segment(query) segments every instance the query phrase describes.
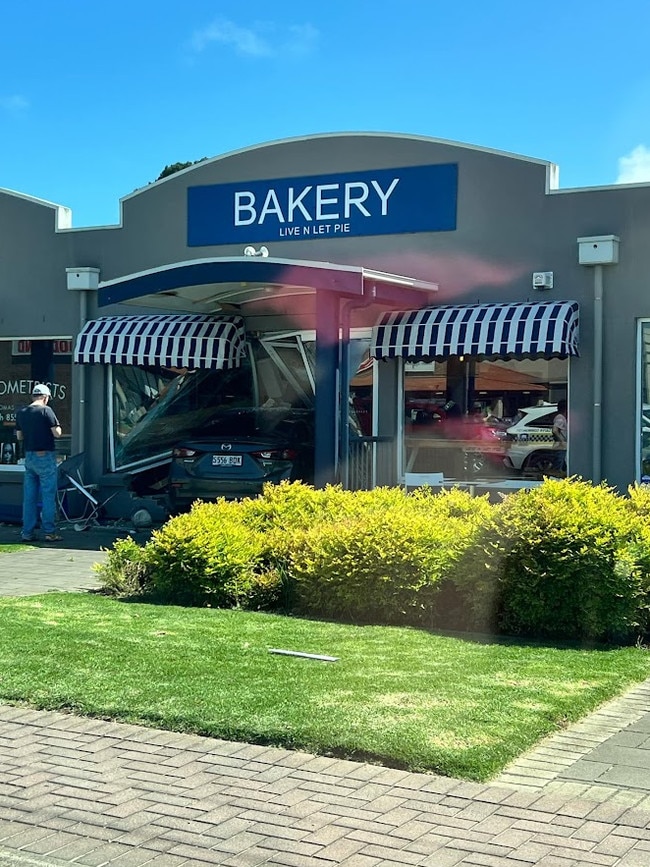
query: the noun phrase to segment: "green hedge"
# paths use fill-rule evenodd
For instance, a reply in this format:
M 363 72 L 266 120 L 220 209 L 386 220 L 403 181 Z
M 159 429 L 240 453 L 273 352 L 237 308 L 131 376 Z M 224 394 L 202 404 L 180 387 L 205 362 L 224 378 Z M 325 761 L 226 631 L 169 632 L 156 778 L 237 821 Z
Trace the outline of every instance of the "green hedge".
M 218 607 L 278 608 L 286 605 L 286 577 L 273 547 L 273 541 L 279 542 L 284 534 L 302 529 L 352 508 L 353 495 L 338 488 L 314 489 L 299 483 L 267 486 L 263 496 L 239 501 L 196 502 L 189 512 L 174 516 L 141 547 L 132 539 L 119 540 L 109 552 L 105 563 L 98 566 L 97 571 L 105 592 L 122 597 L 140 596 L 183 605 L 208 605 Z
M 467 624 L 473 628 L 510 634 L 567 639 L 625 640 L 647 628 L 645 610 L 648 586 L 649 540 L 646 521 L 625 500 L 605 485 L 596 486 L 579 480 L 548 480 L 538 488 L 510 495 L 495 507 L 477 536 L 476 542 L 457 565 L 453 579 L 463 595 L 470 617 Z
M 130 539 L 117 542 L 98 571 L 106 592 L 189 605 L 238 606 L 253 609 L 272 609 L 354 621 L 459 628 L 554 639 L 629 640 L 646 633 L 649 624 L 650 540 L 650 487 L 633 487 L 624 498 L 605 485 L 594 486 L 578 479 L 547 480 L 538 488 L 511 494 L 495 505 L 457 489 L 434 494 L 429 488 L 408 494 L 396 487 L 349 493 L 334 485 L 319 491 L 300 483 L 267 485 L 262 496 L 237 502 L 196 503 L 190 512 L 171 519 L 142 548 Z
M 467 493 L 456 490 L 435 495 L 422 491 L 407 497 L 400 491 L 380 489 L 358 497 L 358 510 L 352 514 L 321 522 L 286 539 L 283 554 L 286 569 L 295 585 L 296 608 L 302 613 L 367 622 L 432 625 L 436 616 L 436 599 L 441 581 L 459 556 L 471 542 L 481 517 L 490 510 L 486 499 L 472 499 Z
M 143 596 L 158 601 L 186 605 L 202 605 L 218 607 L 247 606 L 253 607 L 259 602 L 260 592 L 257 567 L 264 557 L 264 535 L 244 521 L 245 511 L 239 504 L 220 501 L 216 503 L 195 503 L 190 512 L 173 517 L 160 529 L 154 532 L 150 541 L 140 548 L 132 539 L 118 541 L 108 553 L 107 561 L 96 568 L 106 592 L 121 596 Z M 265 596 L 274 599 L 278 597 L 279 588 L 268 586 Z

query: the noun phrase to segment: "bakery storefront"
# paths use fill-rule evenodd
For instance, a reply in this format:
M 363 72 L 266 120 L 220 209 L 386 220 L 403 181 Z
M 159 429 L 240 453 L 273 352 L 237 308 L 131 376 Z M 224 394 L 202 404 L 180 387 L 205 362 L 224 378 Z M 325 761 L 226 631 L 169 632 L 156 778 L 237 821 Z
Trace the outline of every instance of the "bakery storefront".
M 97 485 L 110 517 L 127 517 L 143 505 L 160 518 L 184 483 L 174 479 L 173 455 L 235 417 L 245 439 L 249 417 L 278 417 L 302 431 L 300 475 L 318 485 L 337 483 L 353 488 L 421 480 L 498 491 L 536 484 L 545 475 L 567 473 L 625 488 L 649 470 L 650 294 L 646 290 L 646 231 L 650 226 L 650 191 L 645 185 L 562 191 L 555 166 L 544 161 L 415 136 L 376 134 L 327 134 L 260 145 L 201 162 L 123 198 L 118 226 L 74 228 L 67 208 L 14 192 L 0 191 L 0 222 L 3 270 L 0 276 L 0 520 L 18 519 L 23 458 L 14 436 L 15 416 L 35 381 L 48 382 L 65 435 L 57 445 L 62 459 L 84 452 L 84 478 Z M 565 461 L 556 454 L 551 431 L 558 400 L 569 400 L 569 445 Z M 235 457 L 216 459 L 225 483 Z M 230 493 L 239 494 L 234 471 Z

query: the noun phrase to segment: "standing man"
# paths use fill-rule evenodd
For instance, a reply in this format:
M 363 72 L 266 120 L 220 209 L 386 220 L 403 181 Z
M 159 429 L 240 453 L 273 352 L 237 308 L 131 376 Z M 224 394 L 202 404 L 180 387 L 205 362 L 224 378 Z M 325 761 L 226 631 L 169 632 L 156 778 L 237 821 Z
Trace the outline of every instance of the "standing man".
M 555 471 L 566 475 L 566 460 L 568 433 L 567 408 L 567 401 L 563 399 L 558 400 L 557 413 L 553 419 L 552 433 L 554 442 L 554 467 Z
M 55 519 L 56 515 L 57 469 L 54 440 L 62 435 L 61 426 L 54 412 L 48 405 L 52 393 L 46 384 L 35 384 L 32 390 L 32 401 L 30 405 L 18 411 L 16 422 L 16 438 L 24 441 L 25 465 L 23 500 L 23 520 L 21 537 L 23 541 L 30 542 L 36 539 L 34 534 L 38 518 L 39 490 L 41 502 L 41 527 L 45 534 L 45 541 L 56 542 L 63 538 L 56 533 Z

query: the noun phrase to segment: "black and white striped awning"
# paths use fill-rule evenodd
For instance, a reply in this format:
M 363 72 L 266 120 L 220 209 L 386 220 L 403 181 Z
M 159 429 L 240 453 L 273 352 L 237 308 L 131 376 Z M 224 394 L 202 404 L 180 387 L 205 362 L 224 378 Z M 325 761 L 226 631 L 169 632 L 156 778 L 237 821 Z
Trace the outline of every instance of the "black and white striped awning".
M 408 312 L 394 312 L 385 315 L 380 325 L 374 327 L 371 355 L 379 360 L 396 357 L 442 359 L 454 356 L 468 356 L 492 359 L 501 358 L 565 357 L 578 355 L 578 302 L 554 302 L 470 305 L 466 306 L 445 306 Z
M 198 314 L 157 314 L 105 317 L 87 322 L 77 338 L 74 353 L 74 362 L 91 363 L 160 366 L 195 369 L 223 369 L 239 367 L 245 348 L 245 334 L 243 320 L 239 317 L 216 317 Z

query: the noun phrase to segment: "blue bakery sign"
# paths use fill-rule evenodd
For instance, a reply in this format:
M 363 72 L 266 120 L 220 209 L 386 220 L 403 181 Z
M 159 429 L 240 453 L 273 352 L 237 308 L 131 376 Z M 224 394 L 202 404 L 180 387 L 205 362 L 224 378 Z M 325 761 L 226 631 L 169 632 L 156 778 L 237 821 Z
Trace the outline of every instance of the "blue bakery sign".
M 188 187 L 188 246 L 202 246 L 270 241 L 306 240 L 313 238 L 360 236 L 456 230 L 458 169 L 455 163 L 338 174 Z

